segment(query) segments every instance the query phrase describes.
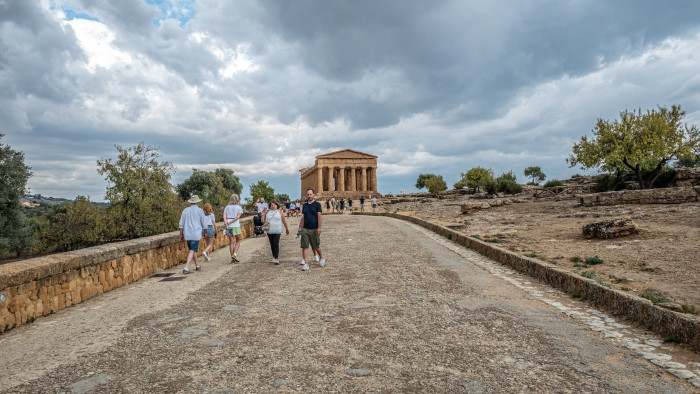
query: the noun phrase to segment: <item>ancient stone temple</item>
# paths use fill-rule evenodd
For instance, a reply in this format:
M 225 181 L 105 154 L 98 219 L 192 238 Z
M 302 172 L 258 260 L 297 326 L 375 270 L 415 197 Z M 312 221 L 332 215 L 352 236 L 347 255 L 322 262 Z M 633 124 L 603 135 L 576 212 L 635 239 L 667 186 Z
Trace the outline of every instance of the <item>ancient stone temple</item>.
M 314 166 L 300 170 L 301 176 L 301 196 L 304 196 L 307 189 L 311 188 L 315 190 L 318 199 L 322 200 L 329 199 L 333 196 L 337 198 L 342 197 L 355 199 L 361 196 L 377 195 L 377 156 L 372 155 L 349 149 L 338 151 L 317 156 Z

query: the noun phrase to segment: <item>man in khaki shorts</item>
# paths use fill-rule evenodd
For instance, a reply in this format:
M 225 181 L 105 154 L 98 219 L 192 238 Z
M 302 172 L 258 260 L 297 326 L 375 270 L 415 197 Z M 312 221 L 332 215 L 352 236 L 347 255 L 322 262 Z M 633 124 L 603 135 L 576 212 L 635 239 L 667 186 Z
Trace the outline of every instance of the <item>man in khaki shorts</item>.
M 299 228 L 298 232 L 301 236 L 301 244 L 303 259 L 301 262 L 303 271 L 309 270 L 309 266 L 307 262 L 309 244 L 317 252 L 320 259 L 319 263 L 321 268 L 325 266 L 325 260 L 322 255 L 320 247 L 320 239 L 322 220 L 322 208 L 320 203 L 315 200 L 315 193 L 313 189 L 307 189 L 307 202 L 304 203 L 301 212 L 301 218 L 299 222 Z

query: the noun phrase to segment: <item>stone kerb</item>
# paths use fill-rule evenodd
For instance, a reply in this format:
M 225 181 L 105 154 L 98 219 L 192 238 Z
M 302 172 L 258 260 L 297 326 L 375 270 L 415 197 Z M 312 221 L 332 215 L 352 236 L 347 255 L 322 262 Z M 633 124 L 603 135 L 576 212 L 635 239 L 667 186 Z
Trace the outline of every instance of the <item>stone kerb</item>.
M 700 201 L 700 186 L 692 187 L 680 187 L 638 190 L 627 190 L 589 194 L 580 196 L 580 203 L 584 206 L 603 206 L 623 204 L 676 204 Z
M 127 284 L 154 273 L 159 269 L 166 269 L 179 264 L 185 260 L 188 252 L 185 243 L 180 241 L 179 231 L 146 237 L 29 259 L 22 261 L 0 265 L 0 294 L 5 295 L 5 300 L 0 302 L 0 333 L 12 328 L 31 322 L 38 317 L 47 315 Z M 227 237 L 222 236 L 223 223 L 217 223 L 219 233 L 212 248 L 216 249 L 228 245 Z M 241 219 L 243 237 L 249 237 L 253 231 L 252 217 Z
M 700 319 L 673 311 L 662 308 L 645 299 L 603 286 L 591 279 L 579 276 L 536 259 L 526 257 L 439 225 L 414 217 L 391 213 L 363 213 L 369 216 L 385 216 L 411 222 L 450 239 L 454 242 L 467 247 L 500 263 L 509 266 L 518 271 L 548 283 L 552 286 L 568 293 L 578 292 L 582 297 L 592 301 L 599 307 L 606 309 L 615 315 L 624 317 L 641 324 L 652 331 L 663 336 L 675 335 L 681 342 L 689 344 L 695 351 L 700 351 Z

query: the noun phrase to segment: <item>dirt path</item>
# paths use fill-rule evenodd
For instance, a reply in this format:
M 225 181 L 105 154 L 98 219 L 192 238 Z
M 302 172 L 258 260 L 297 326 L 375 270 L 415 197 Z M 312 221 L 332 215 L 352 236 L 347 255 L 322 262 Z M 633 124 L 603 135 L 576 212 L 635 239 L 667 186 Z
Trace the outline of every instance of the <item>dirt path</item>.
M 174 282 L 149 278 L 71 308 L 0 336 L 1 392 L 106 392 L 369 391 L 428 391 L 471 392 L 516 391 L 599 392 L 694 392 L 690 380 L 676 377 L 666 371 L 685 371 L 699 381 L 700 360 L 697 355 L 666 344 L 536 283 L 507 270 L 470 251 L 406 222 L 379 217 L 327 216 L 322 237 L 326 268 L 313 264 L 308 272 L 300 271 L 298 243 L 293 236 L 283 236 L 280 266 L 270 265 L 266 238 L 246 239 L 241 250 L 243 263 L 231 266 L 225 249 L 214 252 L 214 261 L 204 264 L 204 271 Z M 181 278 L 180 268 L 168 271 Z

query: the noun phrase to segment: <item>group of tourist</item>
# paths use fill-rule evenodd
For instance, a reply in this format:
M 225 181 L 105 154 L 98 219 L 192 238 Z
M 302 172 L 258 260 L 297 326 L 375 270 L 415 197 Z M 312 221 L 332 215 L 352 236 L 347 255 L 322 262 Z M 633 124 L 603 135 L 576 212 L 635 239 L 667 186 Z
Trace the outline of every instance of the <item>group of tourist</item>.
M 182 241 L 186 241 L 189 250 L 183 274 L 191 274 L 190 263 L 194 263 L 195 271 L 202 270 L 197 260 L 200 240 L 205 235 L 208 244 L 202 254 L 207 260 L 211 260 L 209 253 L 213 245 L 213 241 L 217 236 L 216 222 L 214 213 L 210 204 L 205 204 L 203 209 L 199 208 L 200 198 L 194 194 L 188 201 L 191 205 L 183 210 L 179 223 L 180 236 Z M 308 259 L 308 250 L 309 246 L 313 249 L 314 255 L 320 266 L 324 267 L 325 263 L 320 246 L 320 239 L 322 220 L 322 208 L 320 203 L 315 200 L 315 193 L 312 188 L 306 191 L 307 200 L 300 208 L 298 201 L 290 204 L 290 209 L 294 203 L 294 209 L 300 211 L 300 219 L 297 237 L 301 237 L 302 259 L 301 264 L 304 271 L 309 270 Z M 279 242 L 283 229 L 289 235 L 289 229 L 279 201 L 273 199 L 268 205 L 262 197 L 254 204 L 261 216 L 263 222 L 269 224 L 269 229 L 267 233 L 273 257 L 271 262 L 279 265 Z M 240 219 L 244 211 L 240 204 L 240 200 L 238 194 L 232 194 L 228 205 L 224 208 L 223 219 L 229 241 L 229 247 L 232 263 L 240 262 L 238 253 L 242 235 Z
M 353 201 L 350 197 L 346 200 L 345 198 L 341 198 L 337 200 L 334 196 L 330 198 L 332 199 L 326 201 L 326 207 L 329 212 L 334 213 L 345 213 L 348 209 L 351 213 L 353 209 Z M 372 202 L 373 212 L 377 211 L 376 210 L 377 202 L 377 198 L 370 195 L 369 198 Z M 360 204 L 360 212 L 364 213 L 365 197 L 361 196 L 359 200 Z

